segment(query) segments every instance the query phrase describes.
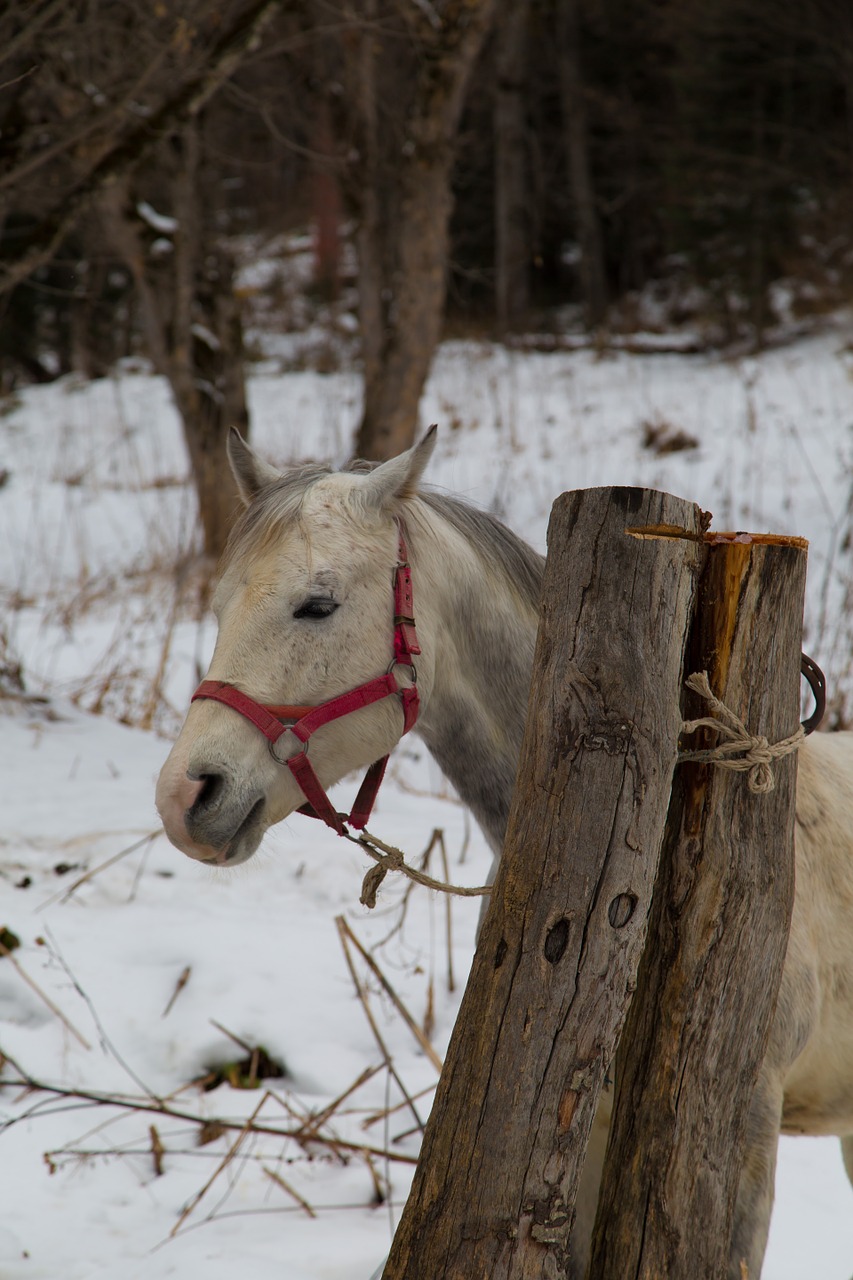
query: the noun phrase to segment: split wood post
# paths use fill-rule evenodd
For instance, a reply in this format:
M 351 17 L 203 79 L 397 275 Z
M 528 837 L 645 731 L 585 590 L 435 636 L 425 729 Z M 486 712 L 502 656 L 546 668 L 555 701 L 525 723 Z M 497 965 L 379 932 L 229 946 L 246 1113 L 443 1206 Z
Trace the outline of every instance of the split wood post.
M 527 1280 L 565 1276 L 579 1173 L 598 1097 L 636 979 L 666 817 L 680 726 L 679 702 L 684 651 L 702 553 L 702 513 L 695 505 L 666 494 L 630 488 L 604 488 L 565 494 L 554 504 L 527 723 L 503 858 L 427 1128 L 412 1190 L 383 1273 L 384 1280 Z M 671 526 L 688 536 L 651 540 L 630 536 L 632 526 Z
M 767 1042 L 782 972 L 794 892 L 793 835 L 796 771 L 795 752 L 773 763 L 774 789 L 765 795 L 750 791 L 746 775 L 708 764 L 682 763 L 677 770 L 647 945 L 617 1067 L 617 1098 L 600 1199 L 591 1271 L 594 1280 L 719 1280 L 721 1276 L 746 1274 L 735 1251 L 729 1272 L 729 1243 L 749 1105 Z M 710 534 L 688 651 L 689 670 L 708 670 L 711 689 L 753 733 L 777 743 L 795 733 L 799 719 L 799 677 L 807 544 L 803 539 Z M 685 707 L 690 719 L 711 714 L 700 698 L 691 695 Z M 703 729 L 699 747 L 714 745 L 716 736 Z

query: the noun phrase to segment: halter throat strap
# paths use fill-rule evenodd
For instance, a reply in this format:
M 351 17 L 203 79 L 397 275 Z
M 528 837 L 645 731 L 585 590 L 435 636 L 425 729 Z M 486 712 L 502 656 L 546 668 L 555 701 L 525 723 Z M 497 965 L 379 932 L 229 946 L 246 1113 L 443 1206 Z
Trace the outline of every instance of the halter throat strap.
M 318 705 L 262 704 L 230 683 L 212 680 L 202 681 L 191 700 L 213 700 L 230 707 L 252 723 L 268 740 L 270 753 L 277 762 L 289 769 L 308 802 L 298 812 L 321 819 L 341 836 L 346 835 L 348 825 L 360 830 L 367 824 L 385 772 L 388 754 L 368 767 L 349 815 L 336 812 L 308 757 L 308 744 L 313 732 L 332 721 L 393 695 L 399 696 L 404 717 L 403 734 L 407 733 L 416 722 L 419 706 L 413 657 L 421 653 L 415 626 L 412 582 L 403 523 L 397 518 L 398 542 L 398 559 L 393 580 L 394 600 L 393 660 L 386 673 Z M 276 753 L 275 744 L 289 731 L 303 746 L 303 750 L 284 759 Z M 410 686 L 400 686 L 394 673 L 396 666 L 409 667 L 412 681 Z

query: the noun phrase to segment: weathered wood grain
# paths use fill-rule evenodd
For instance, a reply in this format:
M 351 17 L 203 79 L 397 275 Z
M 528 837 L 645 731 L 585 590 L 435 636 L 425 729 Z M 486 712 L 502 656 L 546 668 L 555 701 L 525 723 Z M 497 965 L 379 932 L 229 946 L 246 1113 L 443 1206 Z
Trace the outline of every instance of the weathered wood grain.
M 599 1093 L 635 983 L 666 818 L 680 722 L 679 702 L 683 657 L 703 549 L 702 514 L 696 506 L 666 494 L 614 487 L 566 494 L 554 504 L 529 711 L 505 852 L 427 1130 L 415 1181 L 384 1271 L 384 1280 L 526 1280 L 565 1276 L 580 1165 Z M 669 536 L 631 537 L 627 529 L 667 526 Z
M 728 1274 L 732 1218 L 749 1103 L 766 1044 L 781 976 L 793 900 L 793 833 L 796 756 L 774 763 L 775 790 L 765 795 L 751 793 L 744 776 L 712 765 L 682 764 L 677 770 L 646 949 L 618 1063 L 616 1104 L 602 1187 L 590 1275 L 596 1280 L 665 1277 L 669 1280 L 716 1280 Z M 708 670 L 712 689 L 751 730 L 776 742 L 795 732 L 798 723 L 800 654 L 806 562 L 803 540 L 714 543 L 711 535 L 688 651 L 690 670 Z M 688 719 L 709 714 L 695 695 L 689 695 L 684 706 Z M 714 734 L 702 731 L 705 739 L 691 746 L 713 746 Z

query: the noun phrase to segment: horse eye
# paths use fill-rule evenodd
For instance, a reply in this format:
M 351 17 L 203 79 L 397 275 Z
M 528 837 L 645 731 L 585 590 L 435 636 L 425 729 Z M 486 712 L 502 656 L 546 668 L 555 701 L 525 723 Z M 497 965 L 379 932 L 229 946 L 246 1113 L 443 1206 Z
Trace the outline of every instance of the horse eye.
M 309 599 L 293 613 L 294 618 L 299 619 L 319 620 L 327 618 L 339 607 L 335 601 L 328 599 Z

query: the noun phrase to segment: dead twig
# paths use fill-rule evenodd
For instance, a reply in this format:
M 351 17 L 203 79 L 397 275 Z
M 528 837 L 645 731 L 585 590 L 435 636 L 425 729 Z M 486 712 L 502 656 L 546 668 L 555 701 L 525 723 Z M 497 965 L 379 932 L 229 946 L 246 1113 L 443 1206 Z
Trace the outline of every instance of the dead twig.
M 52 956 L 61 967 L 87 1007 L 98 1032 L 100 1042 L 103 1049 L 110 1054 L 119 1065 L 140 1089 L 153 1100 L 159 1101 L 156 1094 L 151 1090 L 122 1056 L 107 1033 L 96 1008 L 91 998 L 81 985 L 65 960 L 57 942 L 49 928 L 45 927 L 44 931 L 46 943 Z
M 447 953 L 447 988 L 450 993 L 455 992 L 455 980 L 453 966 L 452 941 L 452 898 L 448 895 L 445 900 L 446 937 Z M 449 869 L 447 853 L 442 830 L 435 833 L 438 838 L 439 849 L 441 854 L 443 870 L 445 879 L 449 881 Z
M 253 1046 L 248 1042 L 238 1036 L 229 1030 L 215 1019 L 211 1018 L 208 1020 L 213 1026 L 249 1055 L 253 1052 Z
M 64 1013 L 29 974 L 22 967 L 9 949 L 0 941 L 0 956 L 8 960 L 21 978 L 76 1039 L 84 1049 L 91 1050 L 92 1046 L 89 1042 Z
M 361 1127 L 365 1130 L 382 1120 L 386 1119 L 406 1107 L 406 1101 L 402 1101 L 391 1106 L 370 1114 L 362 1120 Z M 412 1100 L 416 1101 L 433 1092 L 437 1086 L 436 1082 L 412 1095 Z
M 129 855 L 146 846 L 163 833 L 163 827 L 148 832 L 137 841 L 116 853 L 97 866 L 87 871 L 79 877 L 70 885 L 58 893 L 53 895 L 40 905 L 40 909 L 44 910 L 58 902 L 65 902 L 75 893 L 77 889 L 103 871 Z
M 305 1136 L 310 1137 L 325 1124 L 327 1123 L 342 1104 L 347 1099 L 365 1083 L 383 1069 L 383 1065 L 366 1068 L 352 1084 L 329 1104 L 319 1112 L 312 1114 L 306 1122 Z
M 308 1201 L 303 1197 L 278 1173 L 265 1165 L 262 1165 L 263 1172 L 268 1177 L 277 1185 L 295 1200 L 300 1207 L 304 1210 L 309 1217 L 316 1218 L 317 1214 Z
M 178 978 L 172 994 L 160 1018 L 165 1018 L 171 1011 L 179 995 L 187 983 L 191 975 L 191 966 L 187 965 L 182 971 Z
M 423 1051 L 440 1074 L 443 1067 L 443 1062 L 420 1027 L 410 1013 L 374 959 L 357 938 L 343 916 L 335 918 L 341 935 L 349 938 L 360 954 L 391 1000 Z
M 394 1065 L 392 1057 L 382 1036 L 372 1012 L 366 992 L 359 978 L 350 952 L 348 939 L 352 936 L 343 917 L 339 916 L 336 921 L 345 957 L 355 989 L 374 1037 L 383 1057 L 384 1063 L 395 1082 L 401 1094 L 406 1101 L 418 1127 L 423 1132 L 423 1123 L 411 1097 Z
M 151 1152 L 155 1176 L 160 1177 L 163 1173 L 163 1157 L 165 1153 L 165 1149 L 156 1126 L 152 1123 L 149 1127 L 149 1134 L 151 1141 Z
M 251 1115 L 240 1130 L 231 1146 L 210 1177 L 184 1208 L 169 1233 L 171 1239 L 176 1235 L 182 1224 L 198 1205 L 220 1174 L 233 1160 L 244 1141 L 253 1130 L 253 1124 L 261 1110 L 270 1096 L 270 1092 L 266 1090 Z
M 148 1113 L 202 1127 L 211 1123 L 211 1118 L 170 1106 L 161 1101 L 53 1085 L 30 1075 L 8 1054 L 0 1048 L 0 1057 L 18 1073 L 17 1079 L 5 1082 L 35 1092 L 58 1098 L 74 1100 L 96 1107 L 111 1107 L 131 1112 Z M 296 1129 L 253 1122 L 252 1132 L 281 1139 L 291 1139 L 302 1145 L 307 1141 L 361 1156 L 366 1154 L 382 1159 L 387 1158 L 410 1165 L 418 1163 L 416 1157 L 388 1151 L 379 1147 L 313 1133 L 307 1139 L 304 1133 L 304 1119 Z M 0 1124 L 0 1133 L 39 1114 L 44 1106 L 40 1103 L 16 1116 L 10 1116 Z M 225 1131 L 243 1131 L 246 1122 L 219 1118 L 215 1121 Z M 53 1109 L 45 1114 L 55 1114 Z M 49 1151 L 48 1156 L 58 1153 Z

